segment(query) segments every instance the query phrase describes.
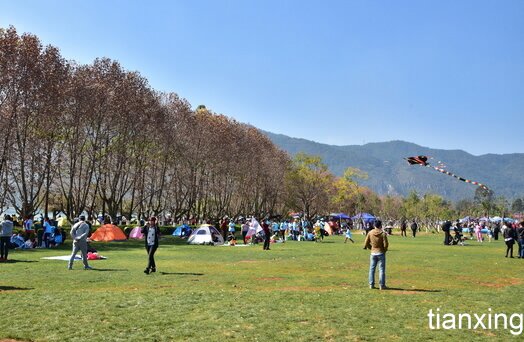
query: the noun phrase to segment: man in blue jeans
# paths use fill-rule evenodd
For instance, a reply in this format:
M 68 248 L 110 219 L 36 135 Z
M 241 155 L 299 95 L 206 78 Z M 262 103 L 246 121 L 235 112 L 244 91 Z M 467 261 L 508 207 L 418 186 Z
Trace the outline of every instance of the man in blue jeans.
M 382 223 L 380 220 L 376 220 L 374 225 L 375 229 L 371 230 L 366 236 L 364 245 L 364 249 L 371 249 L 369 276 L 369 283 L 370 289 L 375 289 L 375 270 L 378 263 L 379 268 L 379 286 L 381 290 L 386 289 L 386 253 L 388 249 L 388 243 L 387 234 L 382 229 Z

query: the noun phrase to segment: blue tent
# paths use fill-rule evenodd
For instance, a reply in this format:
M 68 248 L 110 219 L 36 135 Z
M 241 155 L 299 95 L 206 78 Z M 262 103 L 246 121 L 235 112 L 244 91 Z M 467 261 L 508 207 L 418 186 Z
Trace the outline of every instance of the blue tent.
M 362 220 L 367 223 L 369 222 L 373 222 L 377 219 L 374 216 L 368 213 L 360 213 L 351 218 L 354 220 Z
M 340 220 L 343 219 L 350 219 L 351 217 L 343 213 L 331 213 L 329 216 L 329 217 Z
M 181 237 L 188 236 L 190 235 L 192 231 L 189 225 L 185 224 L 178 226 L 174 231 L 172 235 L 174 236 Z

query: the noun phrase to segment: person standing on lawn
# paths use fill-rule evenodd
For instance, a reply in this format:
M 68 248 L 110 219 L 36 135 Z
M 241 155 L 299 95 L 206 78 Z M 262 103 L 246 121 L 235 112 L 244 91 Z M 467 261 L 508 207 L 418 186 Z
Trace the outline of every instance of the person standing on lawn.
M 262 228 L 264 233 L 264 241 L 263 250 L 270 250 L 270 231 L 269 224 L 267 220 L 263 220 L 263 221 L 261 225 Z
M 416 236 L 417 231 L 418 229 L 418 225 L 415 219 L 413 219 L 410 227 L 412 231 L 412 237 L 415 238 Z
M 142 232 L 145 238 L 145 247 L 148 254 L 148 263 L 146 268 L 144 271 L 145 274 L 148 274 L 152 272 L 156 272 L 156 266 L 154 256 L 159 244 L 159 240 L 160 230 L 158 226 L 156 221 L 158 220 L 153 216 L 149 218 L 149 223 L 142 228 Z
M 364 249 L 371 249 L 370 259 L 369 280 L 370 289 L 375 289 L 375 270 L 378 263 L 379 269 L 379 286 L 381 290 L 386 289 L 386 254 L 389 245 L 388 243 L 387 234 L 382 229 L 382 222 L 379 220 L 375 220 L 375 229 L 371 230 L 366 236 L 364 245 Z
M 73 266 L 73 263 L 76 255 L 80 250 L 85 270 L 89 270 L 93 268 L 88 264 L 87 253 L 87 240 L 90 230 L 89 225 L 85 221 L 85 216 L 81 215 L 78 222 L 73 225 L 70 232 L 73 242 L 73 247 L 71 256 L 68 265 L 68 269 L 71 270 Z
M 13 233 L 13 229 L 14 225 L 12 219 L 10 215 L 5 215 L 4 220 L 0 225 L 0 261 L 7 261 L 10 241 L 10 239 Z
M 405 219 L 403 218 L 401 221 L 400 229 L 401 231 L 401 236 L 403 237 L 407 237 L 406 231 L 407 229 L 407 223 Z

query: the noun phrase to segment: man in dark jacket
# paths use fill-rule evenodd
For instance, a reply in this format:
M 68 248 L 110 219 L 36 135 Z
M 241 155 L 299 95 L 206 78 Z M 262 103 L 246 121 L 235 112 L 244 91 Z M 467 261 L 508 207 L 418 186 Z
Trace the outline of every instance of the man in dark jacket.
M 269 245 L 270 247 L 270 231 L 268 222 L 265 220 L 264 220 L 261 225 L 262 228 L 264 233 L 264 243 L 263 250 L 270 250 Z
M 444 232 L 445 236 L 444 241 L 444 245 L 449 245 L 451 240 L 450 229 L 451 231 L 451 221 L 447 220 L 443 222 L 442 227 L 442 231 Z
M 518 258 L 524 258 L 524 220 L 522 223 L 521 221 L 517 229 L 517 235 L 519 246 L 519 251 Z
M 512 257 L 513 259 L 513 246 L 515 242 L 517 239 L 517 232 L 511 225 L 504 229 L 503 234 L 507 248 L 505 257 L 507 258 L 509 253 L 511 259 Z
M 414 239 L 416 236 L 416 235 L 418 228 L 418 224 L 417 224 L 415 219 L 413 219 L 410 227 L 412 231 L 412 235 Z

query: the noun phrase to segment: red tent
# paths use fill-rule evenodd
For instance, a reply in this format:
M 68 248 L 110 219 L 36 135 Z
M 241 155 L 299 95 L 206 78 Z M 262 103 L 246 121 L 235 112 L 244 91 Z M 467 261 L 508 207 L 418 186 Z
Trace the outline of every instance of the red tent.
M 94 241 L 102 241 L 106 242 L 113 241 L 122 241 L 127 239 L 126 236 L 120 228 L 112 224 L 105 224 L 100 227 L 91 235 L 90 239 Z

